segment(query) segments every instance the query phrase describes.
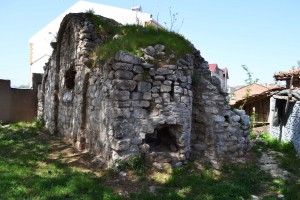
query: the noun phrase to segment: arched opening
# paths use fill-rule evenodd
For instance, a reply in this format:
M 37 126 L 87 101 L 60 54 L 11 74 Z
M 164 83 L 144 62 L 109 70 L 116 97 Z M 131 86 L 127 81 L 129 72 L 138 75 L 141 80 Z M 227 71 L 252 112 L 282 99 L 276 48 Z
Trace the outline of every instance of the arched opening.
M 155 129 L 153 134 L 147 134 L 146 137 L 146 142 L 150 147 L 150 152 L 178 152 L 178 148 L 176 136 L 176 132 L 180 130 L 178 127 L 166 126 L 162 127 L 160 127 L 156 129 Z
M 75 71 L 73 66 L 71 67 L 66 71 L 65 75 L 64 79 L 65 77 L 65 84 L 66 88 L 70 90 L 74 89 L 75 83 L 75 81 L 76 71 Z

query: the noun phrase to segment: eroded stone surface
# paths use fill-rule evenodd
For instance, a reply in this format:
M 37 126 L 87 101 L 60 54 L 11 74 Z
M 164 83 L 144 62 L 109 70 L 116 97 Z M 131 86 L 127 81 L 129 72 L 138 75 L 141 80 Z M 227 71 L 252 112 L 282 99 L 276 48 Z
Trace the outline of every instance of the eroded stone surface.
M 175 59 L 173 54 L 165 57 L 165 65 L 156 66 L 145 61 L 149 59 L 156 59 L 152 55 L 165 51 L 165 46 L 160 44 L 146 48 L 143 58 L 139 58 L 127 52 L 120 50 L 115 56 L 104 63 L 100 60 L 93 69 L 90 65 L 92 50 L 103 42 L 106 36 L 97 34 L 94 27 L 83 14 L 69 14 L 64 18 L 58 34 L 57 45 L 49 62 L 45 67 L 45 72 L 40 93 L 39 106 L 39 115 L 43 117 L 49 131 L 63 136 L 69 141 L 81 149 L 85 149 L 103 158 L 106 165 L 112 165 L 117 160 L 124 160 L 133 155 L 145 155 L 146 159 L 158 166 L 169 165 L 180 166 L 186 163 L 191 153 L 197 155 L 234 160 L 244 155 L 250 147 L 249 140 L 249 128 L 244 111 L 232 111 L 226 102 L 226 95 L 221 91 L 220 83 L 210 76 L 208 65 L 197 50 L 174 63 L 168 63 L 169 58 Z M 72 79 L 73 88 L 66 87 L 70 85 L 66 80 L 66 72 L 71 70 L 77 74 Z M 65 97 L 72 92 L 72 98 Z

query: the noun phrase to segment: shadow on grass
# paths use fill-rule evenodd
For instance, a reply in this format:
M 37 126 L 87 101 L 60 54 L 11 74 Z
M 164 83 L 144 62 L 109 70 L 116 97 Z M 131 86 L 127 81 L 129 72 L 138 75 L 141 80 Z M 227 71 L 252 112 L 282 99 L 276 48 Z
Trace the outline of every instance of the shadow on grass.
M 252 149 L 258 154 L 256 155 L 261 156 L 261 152 L 263 152 L 272 151 L 276 152 L 276 160 L 279 167 L 289 173 L 289 179 L 275 179 L 272 181 L 279 185 L 279 189 L 284 196 L 284 199 L 289 199 L 293 200 L 296 199 L 300 199 L 300 160 L 295 149 L 293 144 L 290 142 L 281 142 L 276 139 L 271 137 L 268 133 L 263 133 L 260 137 L 256 143 L 255 147 Z M 260 147 L 261 151 L 257 151 Z
M 22 128 L 14 126 L 9 127 L 4 129 L 0 128 L 0 199 L 120 199 L 122 198 L 115 194 L 109 189 L 101 186 L 101 177 L 97 177 L 92 173 L 87 173 L 79 171 L 77 169 L 59 161 L 60 160 L 49 159 L 48 155 L 51 151 L 51 147 L 47 145 L 47 141 L 41 141 L 40 135 L 36 128 L 29 126 Z
M 188 166 L 181 168 L 174 169 L 170 174 L 169 178 L 163 183 L 157 186 L 157 190 L 156 195 L 141 193 L 132 195 L 130 199 L 158 199 L 188 199 L 192 200 L 196 199 L 203 200 L 223 200 L 246 199 L 250 199 L 251 195 L 260 193 L 262 189 L 260 185 L 260 181 L 266 181 L 269 177 L 258 169 L 256 165 L 245 166 L 224 166 L 221 170 L 221 175 L 215 175 L 208 163 L 206 166 L 196 161 L 192 161 Z M 257 176 L 261 178 L 261 180 L 257 180 Z
M 65 144 L 58 138 L 47 136 L 34 126 L 24 124 L 21 126 L 11 125 L 5 128 L 0 128 L 0 199 L 115 199 L 146 199 L 157 200 L 176 199 L 227 200 L 234 200 L 251 199 L 251 194 L 263 197 L 262 199 L 277 199 L 277 194 L 281 192 L 285 195 L 285 199 L 299 199 L 299 183 L 299 166 L 292 164 L 287 155 L 278 159 L 287 167 L 296 174 L 294 182 L 278 180 L 274 180 L 270 175 L 260 170 L 255 159 L 252 164 L 229 165 L 221 167 L 218 176 L 208 163 L 197 160 L 191 160 L 187 166 L 163 172 L 148 170 L 141 174 L 135 175 L 125 168 L 126 176 L 120 176 L 118 172 L 113 172 L 109 170 L 102 170 L 100 175 L 94 172 L 98 169 L 91 165 L 91 156 L 86 153 L 79 153 L 69 145 Z

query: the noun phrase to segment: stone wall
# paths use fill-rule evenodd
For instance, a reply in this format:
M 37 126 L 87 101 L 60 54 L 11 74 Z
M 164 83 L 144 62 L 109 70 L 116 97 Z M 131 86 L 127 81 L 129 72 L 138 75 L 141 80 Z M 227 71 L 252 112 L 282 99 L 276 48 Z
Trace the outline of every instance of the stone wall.
M 60 28 L 52 56 L 45 68 L 45 72 L 39 96 L 39 115 L 45 119 L 46 126 L 50 132 L 61 135 L 80 149 L 85 149 L 97 155 L 103 164 L 112 165 L 118 160 L 124 160 L 133 155 L 144 155 L 147 160 L 155 164 L 168 163 L 178 166 L 186 163 L 191 153 L 197 155 L 212 157 L 218 159 L 227 158 L 235 160 L 244 156 L 250 146 L 249 141 L 249 117 L 241 110 L 231 110 L 226 101 L 226 94 L 222 92 L 219 80 L 215 77 L 211 77 L 207 64 L 197 50 L 173 62 L 169 62 L 171 55 L 165 55 L 165 46 L 160 44 L 145 47 L 143 57 L 138 57 L 122 50 L 106 62 L 99 61 L 95 67 L 91 67 L 91 53 L 96 46 L 101 45 L 106 36 L 100 35 L 96 32 L 93 24 L 88 21 L 84 14 L 70 14 L 65 17 Z M 157 55 L 162 59 L 154 60 Z
M 276 138 L 281 141 L 290 142 L 292 142 L 299 155 L 300 153 L 300 101 L 292 102 L 289 103 L 289 106 L 287 114 L 285 116 L 284 112 L 286 101 L 287 100 L 280 100 L 272 98 L 270 100 L 270 132 L 271 136 Z
M 231 108 L 226 101 L 227 93 L 223 93 L 220 87 L 220 82 L 218 78 L 209 75 L 208 66 L 206 62 L 203 62 L 195 66 L 193 77 L 197 81 L 193 88 L 194 97 L 193 100 L 193 116 L 191 140 L 193 150 L 199 153 L 203 153 L 208 157 L 212 158 L 217 157 L 226 158 L 234 161 L 237 158 L 242 157 L 249 147 L 249 125 L 250 121 L 244 110 L 232 109 Z

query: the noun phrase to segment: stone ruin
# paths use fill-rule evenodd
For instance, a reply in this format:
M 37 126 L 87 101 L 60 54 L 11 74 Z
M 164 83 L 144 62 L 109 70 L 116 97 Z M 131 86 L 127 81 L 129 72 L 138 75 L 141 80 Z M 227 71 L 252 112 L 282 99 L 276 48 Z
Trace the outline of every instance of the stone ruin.
M 165 46 L 158 44 L 144 48 L 143 58 L 138 57 L 120 49 L 115 56 L 105 62 L 99 61 L 95 67 L 90 67 L 91 53 L 96 47 L 104 42 L 106 36 L 98 33 L 95 27 L 88 19 L 85 14 L 69 14 L 64 19 L 61 24 L 56 43 L 51 44 L 54 49 L 51 58 L 44 68 L 45 71 L 42 84 L 39 91 L 39 114 L 45 121 L 45 126 L 51 133 L 61 135 L 78 148 L 95 154 L 100 161 L 107 166 L 112 166 L 119 160 L 127 160 L 131 155 L 143 156 L 152 163 L 167 163 L 178 166 L 186 163 L 190 155 L 195 155 L 222 160 L 223 159 L 235 161 L 243 157 L 250 147 L 249 136 L 249 118 L 244 111 L 231 109 L 226 100 L 227 94 L 222 91 L 219 79 L 210 75 L 208 64 L 201 56 L 199 51 L 195 49 L 192 53 L 186 55 L 172 64 L 168 62 L 167 55 L 163 65 L 152 64 L 145 58 L 153 58 L 157 54 L 164 55 Z

